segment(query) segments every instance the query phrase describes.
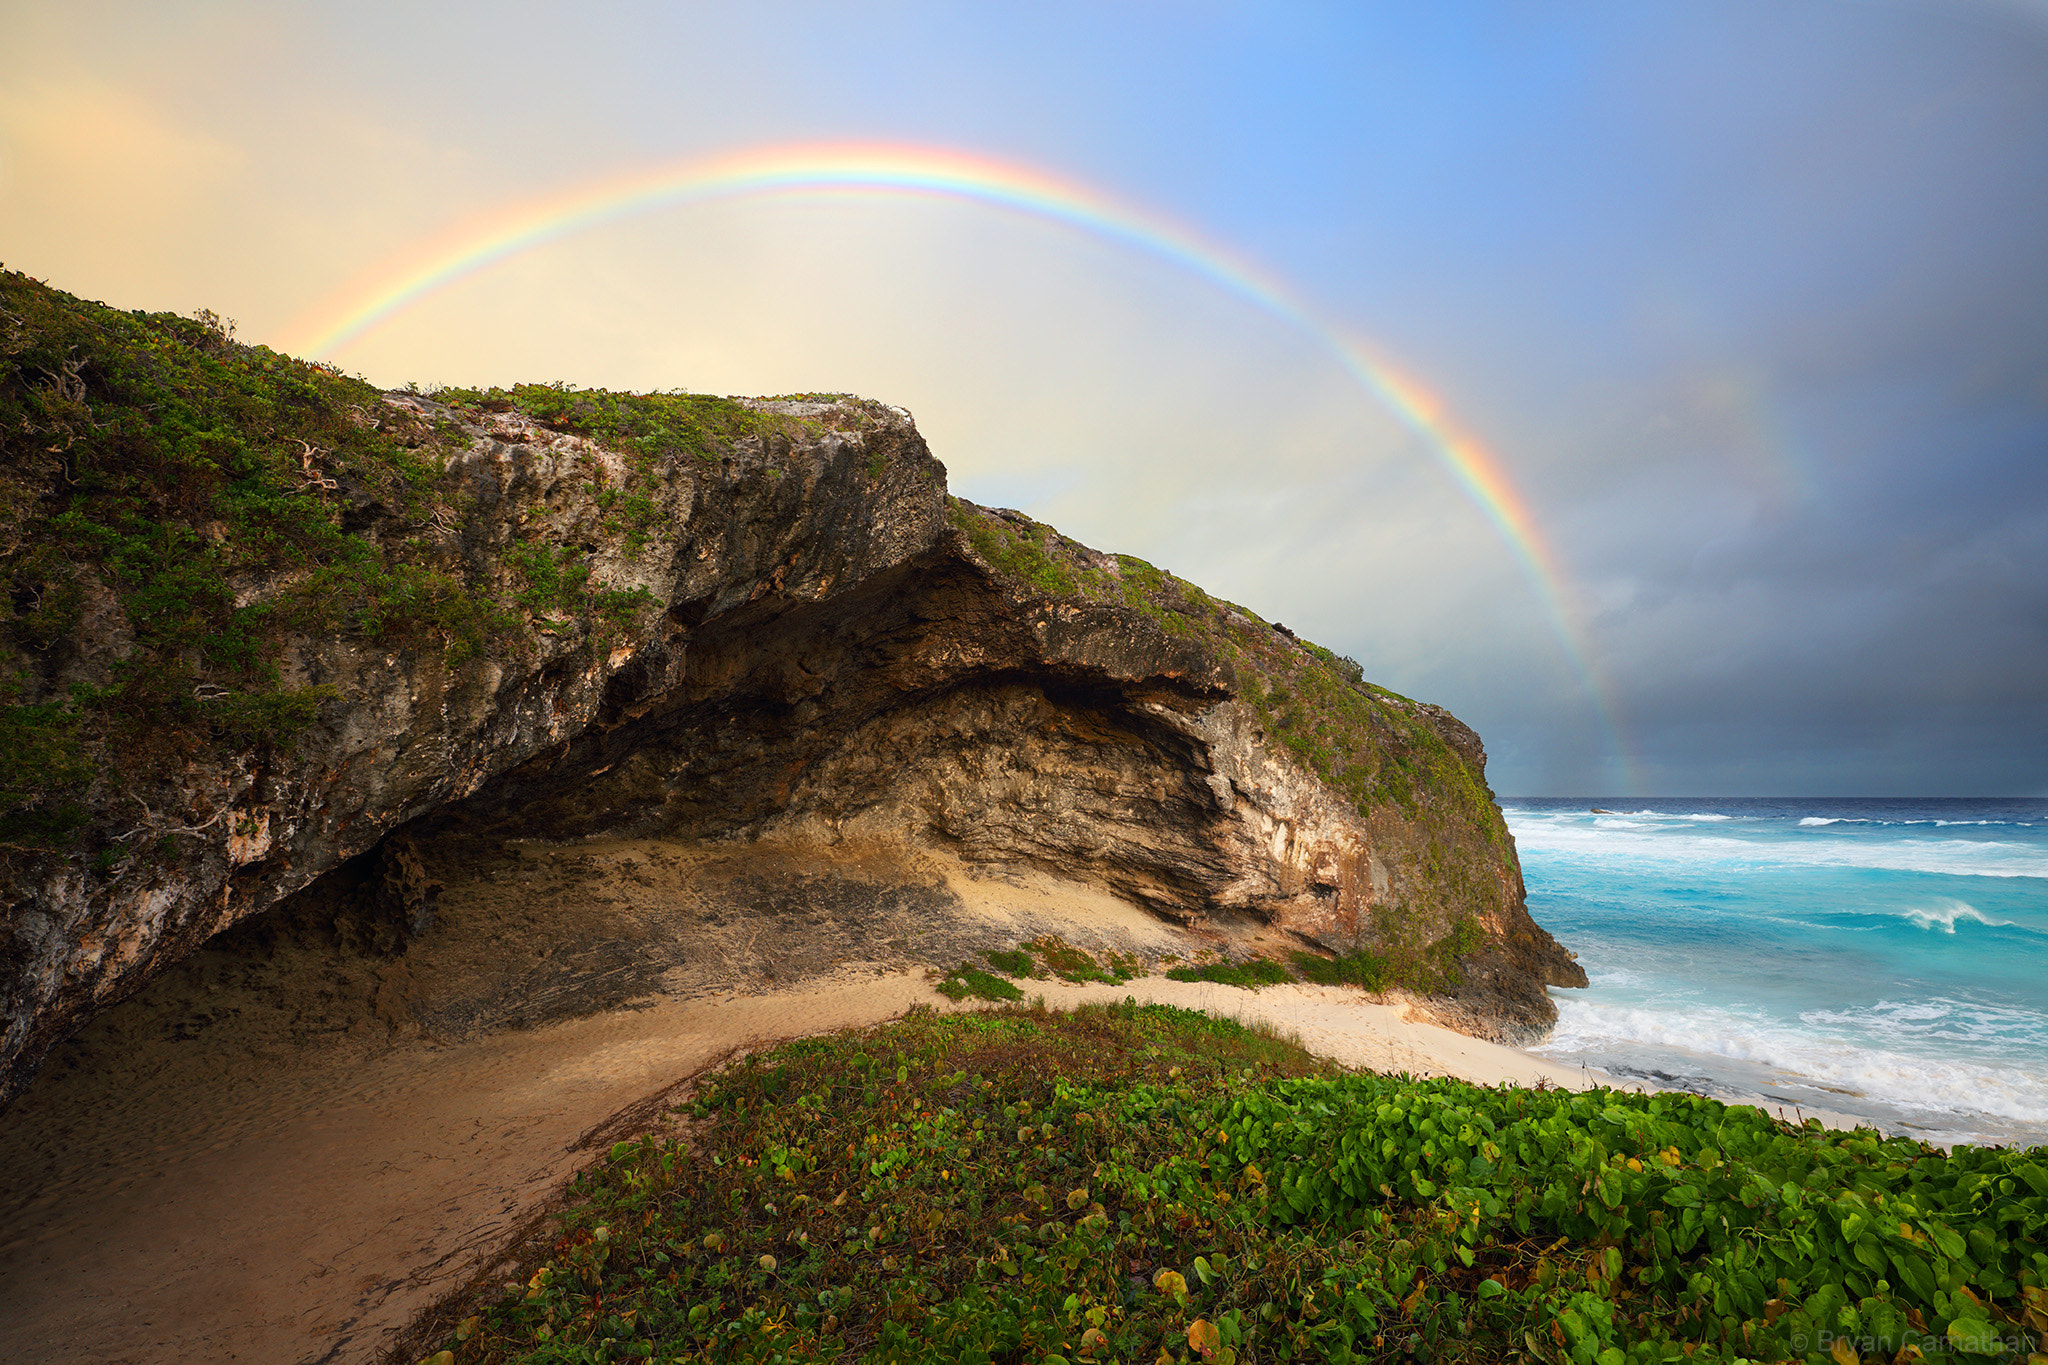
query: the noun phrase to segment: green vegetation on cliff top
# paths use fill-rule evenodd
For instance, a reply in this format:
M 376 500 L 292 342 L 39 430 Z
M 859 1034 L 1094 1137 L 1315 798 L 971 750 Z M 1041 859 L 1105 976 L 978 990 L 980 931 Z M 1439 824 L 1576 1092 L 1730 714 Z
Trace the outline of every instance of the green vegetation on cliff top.
M 1406 904 L 1375 906 L 1370 937 L 1375 946 L 1367 976 L 1436 991 L 1460 983 L 1459 959 L 1480 942 L 1471 909 L 1498 902 L 1497 859 L 1514 857 L 1502 818 L 1478 767 L 1451 745 L 1441 727 L 1457 725 L 1444 713 L 1364 681 L 1362 666 L 1131 555 L 1102 555 L 1019 513 L 996 513 L 954 497 L 948 503 L 949 522 L 995 572 L 1029 593 L 1085 600 L 1136 612 L 1171 640 L 1182 641 L 1222 662 L 1270 739 L 1347 800 L 1370 827 L 1390 819 L 1430 823 L 1426 877 L 1417 881 Z
M 537 635 L 573 635 L 598 648 L 645 606 L 646 596 L 593 583 L 590 552 L 533 529 L 494 562 L 447 548 L 466 518 L 467 496 L 448 466 L 486 414 L 515 411 L 551 430 L 585 435 L 626 457 L 624 480 L 597 479 L 604 531 L 630 558 L 655 530 L 657 481 L 716 457 L 738 438 L 815 429 L 818 423 L 742 402 L 691 394 L 624 394 L 540 384 L 436 392 L 443 418 L 424 419 L 391 406 L 365 381 L 237 341 L 224 319 L 126 312 L 77 299 L 13 272 L 0 271 L 0 769 L 0 848 L 81 853 L 104 871 L 135 855 L 88 827 L 89 790 L 117 750 L 129 776 L 174 767 L 201 747 L 242 752 L 289 746 L 332 697 L 332 689 L 283 675 L 284 641 L 311 636 L 441 651 L 449 661 L 530 650 Z M 1038 591 L 1124 606 L 1226 662 L 1270 735 L 1367 815 L 1459 822 L 1490 844 L 1502 835 L 1485 786 L 1418 705 L 1363 682 L 1357 664 L 1287 635 L 1137 558 L 1099 556 L 1034 523 L 1021 525 L 953 500 L 950 517 L 997 571 Z M 799 395 L 792 402 L 832 401 L 844 420 L 884 420 L 885 408 L 841 395 Z M 1460 860 L 1444 859 L 1443 876 L 1458 880 Z
M 1081 598 L 1136 610 L 1169 637 L 1197 643 L 1228 663 L 1236 674 L 1238 691 L 1276 742 L 1351 801 L 1367 819 L 1389 805 L 1411 817 L 1451 814 L 1469 820 L 1480 837 L 1497 841 L 1501 827 L 1483 779 L 1445 740 L 1426 707 L 1365 681 L 1359 663 L 1262 621 L 1257 615 L 1131 555 L 1100 555 L 1042 524 L 1011 514 L 997 514 L 957 498 L 949 499 L 949 520 L 998 574 L 1042 594 Z
M 0 271 L 0 717 L 0 848 L 73 851 L 89 835 L 86 793 L 116 751 L 127 779 L 208 746 L 238 751 L 288 745 L 332 692 L 281 677 L 281 644 L 292 635 L 312 634 L 444 651 L 450 660 L 529 647 L 534 632 L 578 628 L 598 640 L 637 613 L 647 595 L 592 587 L 584 550 L 534 539 L 513 549 L 510 576 L 433 548 L 464 517 L 464 493 L 446 473 L 448 458 L 472 439 L 455 421 L 426 422 L 389 406 L 375 387 L 330 368 L 236 342 L 224 319 L 126 312 L 77 299 L 16 273 Z M 633 476 L 599 494 L 618 513 L 607 529 L 629 546 L 645 532 L 657 459 L 713 452 L 734 438 L 791 424 L 740 402 L 686 395 L 625 395 L 524 384 L 512 390 L 448 391 L 446 403 L 484 411 L 517 408 L 560 431 L 586 432 L 631 456 Z M 138 852 L 107 844 L 83 850 L 103 872 Z M 262 601 L 237 595 L 237 582 L 281 585 Z
M 673 1136 L 620 1143 L 577 1183 L 553 1235 L 535 1242 L 508 1292 L 446 1311 L 441 1363 L 608 1361 L 1193 1362 L 1531 1360 L 1546 1365 L 1666 1365 L 1726 1361 L 2025 1361 L 2048 1333 L 2048 1152 L 1933 1148 L 1908 1140 L 1795 1126 L 1695 1095 L 1507 1089 L 1339 1072 L 1293 1045 L 1199 1013 L 1130 1004 L 1058 1014 L 1030 1008 L 936 1017 L 782 1045 L 708 1077 Z

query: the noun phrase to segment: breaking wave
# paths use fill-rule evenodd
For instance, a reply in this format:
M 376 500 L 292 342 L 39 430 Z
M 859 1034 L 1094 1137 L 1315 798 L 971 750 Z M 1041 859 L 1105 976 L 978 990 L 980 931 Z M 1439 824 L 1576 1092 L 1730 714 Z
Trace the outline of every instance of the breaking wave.
M 1511 812 L 1510 827 L 1519 847 L 1526 851 L 1591 854 L 1649 862 L 1762 866 L 1852 867 L 1966 876 L 2048 878 L 2048 848 L 2037 843 L 1985 838 L 1908 836 L 1893 838 L 1862 836 L 1823 841 L 1766 835 L 1747 837 L 1698 831 L 1696 826 L 1656 825 L 1637 817 L 1600 816 L 1590 820 Z
M 1609 1005 L 1559 998 L 1560 1020 L 1550 1039 L 1534 1050 L 1547 1055 L 1599 1058 L 1646 1045 L 1672 1053 L 1679 1071 L 1702 1069 L 1696 1063 L 1718 1058 L 1779 1072 L 1782 1084 L 1813 1088 L 1817 1105 L 1832 1091 L 1842 1101 L 1867 1100 L 1932 1116 L 1982 1115 L 2029 1125 L 2048 1124 L 2048 1079 L 2038 1062 L 2002 1064 L 1982 1059 L 1936 1059 L 1883 1047 L 1832 1032 L 1843 1025 L 1860 1034 L 1885 1021 L 1881 1013 L 1862 1011 L 1849 1015 L 1816 1012 L 1801 1021 L 1827 1031 L 1809 1031 L 1723 1008 L 1671 1011 Z M 1928 1002 L 1929 1022 L 1947 1017 L 1955 1002 Z M 1937 1035 L 1924 1029 L 1909 1041 L 1933 1040 Z M 2048 1021 L 2032 1018 L 2037 1030 Z

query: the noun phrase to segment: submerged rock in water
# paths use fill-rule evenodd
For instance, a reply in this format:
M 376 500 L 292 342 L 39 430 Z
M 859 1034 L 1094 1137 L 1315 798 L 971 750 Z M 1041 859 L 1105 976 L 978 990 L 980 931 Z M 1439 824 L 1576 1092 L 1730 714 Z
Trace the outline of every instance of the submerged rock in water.
M 1545 984 L 1584 985 L 1581 969 L 1527 914 L 1515 848 L 1485 782 L 1481 741 L 1449 713 L 1366 684 L 1357 666 L 1139 560 L 1089 550 L 1020 514 L 958 501 L 907 413 L 851 397 L 739 402 L 536 390 L 359 396 L 345 421 L 418 455 L 397 478 L 303 436 L 248 478 L 273 480 L 275 503 L 326 517 L 301 553 L 244 552 L 206 499 L 159 498 L 153 513 L 224 567 L 222 622 L 244 622 L 275 675 L 262 692 L 201 650 L 174 656 L 134 586 L 102 558 L 36 571 L 84 604 L 35 652 L 11 643 L 37 719 L 77 684 L 111 697 L 144 667 L 188 669 L 142 720 L 110 706 L 65 721 L 63 783 L 14 802 L 51 832 L 5 850 L 4 1095 L 19 1089 L 51 1044 L 219 932 L 344 867 L 371 934 L 398 941 L 429 929 L 433 891 L 413 841 L 666 833 L 701 838 L 881 839 L 941 848 L 973 865 L 1033 868 L 1101 886 L 1184 925 L 1251 916 L 1336 953 L 1372 953 L 1395 979 L 1453 995 L 1467 1025 L 1514 1040 L 1554 1019 Z M 200 337 L 217 362 L 277 370 L 299 363 Z M 66 465 L 17 463 L 14 482 L 51 502 Z M 126 390 L 96 393 L 89 362 L 83 404 L 106 430 Z M 334 611 L 324 592 L 411 613 L 399 628 L 365 608 Z M 52 533 L 31 518 L 13 528 L 21 544 Z M 702 419 L 685 440 L 649 422 Z M 343 380 L 307 372 L 315 398 Z

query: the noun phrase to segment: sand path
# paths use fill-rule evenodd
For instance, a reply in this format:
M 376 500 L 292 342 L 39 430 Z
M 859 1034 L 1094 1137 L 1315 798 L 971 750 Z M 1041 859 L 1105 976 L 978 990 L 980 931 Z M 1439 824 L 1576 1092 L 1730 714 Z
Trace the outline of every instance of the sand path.
M 389 1332 L 468 1278 L 592 1153 L 607 1119 L 736 1049 L 768 1039 L 880 1021 L 934 995 L 921 977 L 902 974 L 716 1003 L 665 1002 L 444 1048 L 408 1049 L 363 1065 L 248 1078 L 229 1097 L 190 1089 L 174 1069 L 142 1094 L 104 1095 L 68 1108 L 61 1128 L 0 1146 L 11 1212 L 0 1248 L 0 1358 L 11 1362 L 358 1361 L 374 1359 Z
M 245 1081 L 231 1098 L 192 1091 L 187 1077 L 166 1073 L 143 1094 L 108 1095 L 72 1108 L 61 1131 L 1 1147 L 6 1191 L 13 1209 L 0 1250 L 0 1358 L 15 1362 L 368 1361 L 416 1313 L 469 1279 L 614 1132 L 605 1121 L 737 1049 L 777 1038 L 883 1021 L 918 1003 L 952 1009 L 918 971 L 717 1002 L 666 1002 L 443 1048 L 411 1050 L 338 1071 L 282 1072 Z M 1121 986 L 1033 983 L 1054 1007 L 1135 997 L 1266 1022 L 1298 1033 L 1313 1050 L 1354 1065 L 1495 1082 L 1580 1084 L 1580 1075 L 1526 1054 L 1403 1018 L 1403 1010 L 1333 988 L 1295 985 L 1257 991 L 1148 977 Z M 119 1110 L 118 1121 L 101 1124 L 96 1110 Z
M 771 1040 L 886 1020 L 917 1004 L 953 1009 L 917 966 L 868 964 L 837 967 L 785 988 L 652 997 L 532 1028 L 500 1027 L 460 1041 L 403 1036 L 378 1050 L 297 1047 L 249 1024 L 249 1011 L 187 1038 L 183 1021 L 233 992 L 196 977 L 174 1012 L 149 1016 L 156 1031 L 117 1028 L 116 1010 L 70 1074 L 57 1064 L 0 1121 L 0 1361 L 147 1364 L 176 1361 L 369 1362 L 382 1358 L 406 1324 L 439 1299 L 492 1270 L 493 1257 L 548 1208 L 569 1175 L 610 1142 L 645 1127 L 680 1081 L 735 1051 Z M 1355 1066 L 1490 1082 L 1584 1084 L 1581 1072 L 1408 1018 L 1404 1009 L 1340 989 L 1298 985 L 1250 991 L 1149 976 L 1118 986 L 1030 982 L 1055 1007 L 1130 996 L 1261 1021 L 1295 1032 L 1314 1050 Z M 946 934 L 990 933 L 1009 943 L 1058 921 L 1079 941 L 1155 943 L 1174 932 L 1132 908 L 1075 887 L 954 882 L 959 911 Z M 270 996 L 311 989 L 317 977 L 268 983 Z M 688 957 L 728 939 L 684 937 L 676 950 Z

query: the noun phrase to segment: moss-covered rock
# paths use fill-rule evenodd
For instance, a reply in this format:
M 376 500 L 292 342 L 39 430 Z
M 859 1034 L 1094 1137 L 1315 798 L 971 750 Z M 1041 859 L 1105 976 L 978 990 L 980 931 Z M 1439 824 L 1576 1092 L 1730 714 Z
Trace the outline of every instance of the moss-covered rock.
M 1355 666 L 1137 559 L 1095 553 L 1022 516 L 955 501 L 907 413 L 841 394 L 741 400 L 547 386 L 385 393 L 335 370 L 236 342 L 221 319 L 121 312 L 0 272 L 0 888 L 7 914 L 0 956 L 0 1094 L 18 1087 L 53 1040 L 218 932 L 403 831 L 417 839 L 634 830 L 744 839 L 871 837 L 944 844 L 973 862 L 1032 866 L 1100 884 L 1181 922 L 1250 914 L 1343 953 L 1372 952 L 1394 979 L 1469 995 L 1484 1016 L 1514 1031 L 1548 1022 L 1543 986 L 1577 971 L 1524 912 L 1515 854 L 1485 785 L 1479 739 L 1445 712 L 1364 684 Z
M 1478 736 L 1443 708 L 1414 701 L 1365 681 L 1360 665 L 1132 556 L 1098 553 L 1015 511 L 991 511 L 953 497 L 947 519 L 979 559 L 1019 594 L 1102 606 L 1155 627 L 1158 647 L 1181 658 L 1183 668 L 1222 677 L 1225 693 L 1204 726 L 1210 761 L 1229 776 L 1229 794 L 1218 798 L 1274 855 L 1239 860 L 1258 871 L 1221 892 L 1220 901 L 1252 910 L 1340 953 L 1370 953 L 1387 982 L 1460 995 L 1470 1006 L 1466 1022 L 1484 1029 L 1490 1017 L 1509 1035 L 1527 1034 L 1552 1018 L 1542 984 L 1584 985 L 1583 972 L 1526 913 L 1518 859 L 1484 774 L 1485 754 Z

